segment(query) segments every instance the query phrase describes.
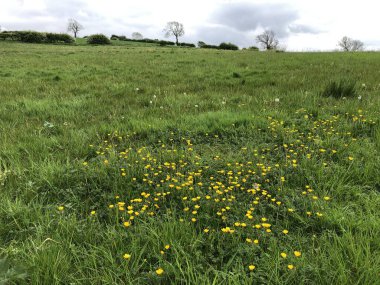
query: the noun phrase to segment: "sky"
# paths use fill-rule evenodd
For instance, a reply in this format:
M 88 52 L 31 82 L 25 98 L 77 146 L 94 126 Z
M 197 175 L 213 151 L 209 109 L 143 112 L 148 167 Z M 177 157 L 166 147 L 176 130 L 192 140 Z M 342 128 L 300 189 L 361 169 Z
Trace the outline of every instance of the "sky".
M 363 41 L 367 50 L 380 50 L 380 18 L 378 14 L 380 3 L 374 0 L 351 1 L 329 0 L 276 0 L 249 0 L 245 1 L 225 0 L 194 0 L 190 1 L 172 0 L 131 0 L 0 0 L 0 25 L 2 30 L 32 30 L 50 32 L 67 32 L 67 23 L 70 18 L 75 19 L 85 27 L 78 35 L 82 36 L 98 33 L 103 33 L 109 36 L 113 34 L 131 37 L 132 32 L 140 32 L 145 38 L 164 39 L 163 29 L 168 21 L 177 21 L 183 24 L 185 29 L 185 34 L 179 41 L 196 43 L 202 41 L 211 44 L 219 44 L 223 42 L 231 42 L 241 47 L 247 47 L 257 45 L 255 37 L 267 29 L 273 30 L 279 39 L 280 46 L 290 51 L 325 51 L 338 49 L 337 43 L 344 36 Z

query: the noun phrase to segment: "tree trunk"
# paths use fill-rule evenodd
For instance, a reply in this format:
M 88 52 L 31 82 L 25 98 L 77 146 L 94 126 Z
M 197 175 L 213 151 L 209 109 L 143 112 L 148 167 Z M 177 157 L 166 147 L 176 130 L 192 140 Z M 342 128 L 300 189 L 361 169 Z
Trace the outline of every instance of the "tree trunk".
M 77 33 L 78 32 L 74 31 L 74 36 L 75 40 L 77 37 Z
M 179 43 L 178 40 L 178 36 L 176 36 L 176 45 L 177 47 Z

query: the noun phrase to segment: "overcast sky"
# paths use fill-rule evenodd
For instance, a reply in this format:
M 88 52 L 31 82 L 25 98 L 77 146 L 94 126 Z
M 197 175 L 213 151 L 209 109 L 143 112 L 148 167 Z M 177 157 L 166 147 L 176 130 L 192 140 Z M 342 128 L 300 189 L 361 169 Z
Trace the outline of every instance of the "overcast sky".
M 57 32 L 65 32 L 69 17 L 79 21 L 85 28 L 78 36 L 96 33 L 113 34 L 130 36 L 132 32 L 141 32 L 144 37 L 164 39 L 163 29 L 167 21 L 177 21 L 183 23 L 185 28 L 185 35 L 180 41 L 197 43 L 200 39 L 210 44 L 218 44 L 223 41 L 232 42 L 242 47 L 256 45 L 254 37 L 265 29 L 273 29 L 280 39 L 280 43 L 289 50 L 307 51 L 312 50 L 332 50 L 337 49 L 337 41 L 345 35 L 363 41 L 367 49 L 380 49 L 380 19 L 379 15 L 380 7 L 376 0 L 346 1 L 334 0 L 282 0 L 272 1 L 252 0 L 246 1 L 224 0 L 194 0 L 190 1 L 172 0 L 137 0 L 133 1 L 127 0 L 0 0 L 0 25 L 2 29 L 13 30 L 31 30 Z

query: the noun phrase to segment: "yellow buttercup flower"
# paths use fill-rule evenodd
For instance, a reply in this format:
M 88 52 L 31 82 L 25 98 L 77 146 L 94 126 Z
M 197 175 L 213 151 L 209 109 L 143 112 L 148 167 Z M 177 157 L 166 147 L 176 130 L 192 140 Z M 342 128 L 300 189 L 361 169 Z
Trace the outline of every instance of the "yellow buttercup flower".
M 254 265 L 249 265 L 249 270 L 252 271 L 257 267 Z

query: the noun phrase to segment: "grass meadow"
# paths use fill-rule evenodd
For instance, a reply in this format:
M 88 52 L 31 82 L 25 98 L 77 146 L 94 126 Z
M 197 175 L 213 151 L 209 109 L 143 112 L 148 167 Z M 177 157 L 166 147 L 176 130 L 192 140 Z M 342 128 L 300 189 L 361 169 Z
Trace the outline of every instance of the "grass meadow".
M 40 45 L 0 42 L 0 284 L 371 284 L 380 284 L 380 53 L 287 53 L 207 50 L 136 45 L 86 46 Z M 355 82 L 355 92 L 344 98 L 321 96 L 331 82 Z

